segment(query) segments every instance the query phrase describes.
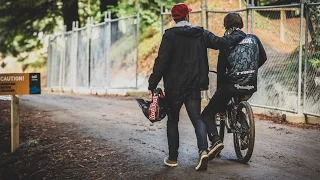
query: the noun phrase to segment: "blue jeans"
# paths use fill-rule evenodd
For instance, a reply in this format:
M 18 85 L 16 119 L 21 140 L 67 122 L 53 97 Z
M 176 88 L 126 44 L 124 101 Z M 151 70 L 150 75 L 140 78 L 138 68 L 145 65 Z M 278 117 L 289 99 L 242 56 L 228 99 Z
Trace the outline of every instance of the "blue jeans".
M 175 161 L 176 161 L 178 156 L 179 140 L 179 133 L 178 128 L 179 116 L 182 105 L 184 104 L 186 108 L 189 117 L 195 129 L 195 130 L 199 152 L 208 149 L 207 134 L 206 127 L 204 122 L 201 118 L 200 114 L 201 110 L 201 90 L 187 90 L 189 91 L 170 92 L 166 92 L 166 102 L 169 109 L 167 125 L 167 133 L 169 152 L 169 159 Z

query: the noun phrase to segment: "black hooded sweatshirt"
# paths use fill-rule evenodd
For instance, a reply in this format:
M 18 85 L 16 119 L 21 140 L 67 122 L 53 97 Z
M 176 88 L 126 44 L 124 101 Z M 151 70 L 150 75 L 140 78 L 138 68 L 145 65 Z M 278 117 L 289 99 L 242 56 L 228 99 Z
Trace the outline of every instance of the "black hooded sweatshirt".
M 208 76 L 209 70 L 207 48 L 218 49 L 228 49 L 242 40 L 247 35 L 241 31 L 235 31 L 234 34 L 221 38 L 216 36 L 209 31 L 205 30 L 201 27 L 195 26 L 183 26 L 181 27 L 174 27 L 166 30 L 162 38 L 162 41 L 159 49 L 158 56 L 155 61 L 152 74 L 150 76 L 148 89 L 151 90 L 155 89 L 163 76 L 165 92 L 174 92 L 194 89 L 197 90 L 208 90 L 209 79 Z
M 223 85 L 230 85 L 236 88 L 238 93 L 245 94 L 252 94 L 257 91 L 257 83 L 258 69 L 266 62 L 267 58 L 265 50 L 258 37 L 252 34 L 248 34 L 245 38 L 235 46 L 229 49 L 225 50 L 220 50 L 218 59 L 217 72 L 218 70 L 217 87 L 219 88 Z M 232 28 L 227 30 L 225 34 L 228 36 L 233 34 L 234 31 L 241 31 L 236 28 Z

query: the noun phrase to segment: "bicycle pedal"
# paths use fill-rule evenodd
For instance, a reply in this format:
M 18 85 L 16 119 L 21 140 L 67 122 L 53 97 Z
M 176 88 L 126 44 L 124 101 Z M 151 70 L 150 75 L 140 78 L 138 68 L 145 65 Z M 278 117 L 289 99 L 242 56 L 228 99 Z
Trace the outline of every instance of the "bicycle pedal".
M 227 129 L 227 133 L 231 133 L 232 132 L 231 129 Z

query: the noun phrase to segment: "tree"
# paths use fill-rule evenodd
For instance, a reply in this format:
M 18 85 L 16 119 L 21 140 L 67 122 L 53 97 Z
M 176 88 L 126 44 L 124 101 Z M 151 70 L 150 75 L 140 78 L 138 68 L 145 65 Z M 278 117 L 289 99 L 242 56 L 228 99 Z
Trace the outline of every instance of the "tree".
M 319 73 L 320 71 L 320 7 L 318 6 L 307 6 L 307 8 L 306 8 L 308 12 L 306 17 L 306 21 L 307 19 L 309 25 L 308 27 L 310 34 L 311 38 L 311 42 L 309 45 L 309 52 L 310 54 L 309 61 L 311 64 L 313 68 L 318 69 Z M 310 1 L 315 3 L 317 2 L 320 2 L 320 0 L 312 0 Z
M 17 1 L 4 2 L 6 1 L 1 1 L 0 6 L 0 14 L 2 15 L 0 19 L 0 52 L 2 56 L 13 55 L 11 56 L 17 57 L 21 52 L 30 51 L 35 47 L 39 47 L 40 43 L 37 39 L 36 32 L 40 32 L 40 31 L 51 34 L 59 19 L 55 17 L 60 14 L 59 5 L 56 1 L 39 0 L 37 1 L 15 0 Z
M 105 13 L 108 9 L 108 7 L 116 7 L 118 5 L 118 1 L 120 0 L 100 0 L 100 11 L 102 15 Z M 115 19 L 113 18 L 117 18 L 117 14 L 114 12 L 112 12 L 111 17 L 111 18 Z M 101 21 L 102 22 L 104 21 L 104 17 L 102 16 Z
M 81 24 L 86 24 L 87 17 L 93 16 L 100 20 L 102 16 L 103 20 L 103 12 L 111 5 L 117 6 L 117 0 L 15 0 L 10 1 L 0 0 L 0 53 L 2 57 L 9 56 L 18 57 L 18 60 L 23 61 L 26 57 L 21 57 L 21 52 L 29 52 L 41 46 L 40 40 L 37 37 L 37 33 L 41 32 L 45 34 L 50 34 L 57 29 L 61 29 L 60 25 L 62 21 L 66 26 L 67 31 L 72 30 L 72 25 L 73 21 L 77 21 Z M 101 1 L 100 10 L 99 8 L 99 4 Z
M 78 10 L 79 9 L 78 4 L 78 0 L 62 0 L 63 5 L 62 7 L 62 11 L 63 15 L 64 23 L 66 26 L 66 30 L 68 31 L 72 30 L 72 25 L 73 21 L 78 21 L 80 27 L 80 22 Z
M 161 0 L 141 0 L 139 1 L 140 9 L 140 31 L 144 34 L 148 34 L 151 36 L 154 34 L 151 32 L 155 32 L 160 25 L 159 23 L 160 13 L 160 7 L 163 6 L 166 8 L 170 8 L 174 5 L 173 4 L 182 2 L 185 0 L 165 0 L 167 1 Z M 118 16 L 129 15 L 135 14 L 137 12 L 136 5 L 137 0 L 119 0 L 118 5 L 118 7 L 113 9 L 113 10 Z

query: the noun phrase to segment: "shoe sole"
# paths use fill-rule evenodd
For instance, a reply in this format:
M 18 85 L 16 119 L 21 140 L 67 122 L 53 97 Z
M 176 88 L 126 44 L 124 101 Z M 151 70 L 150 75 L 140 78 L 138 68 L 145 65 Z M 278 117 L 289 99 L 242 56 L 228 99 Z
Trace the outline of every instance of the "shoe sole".
M 209 160 L 210 160 L 214 159 L 217 155 L 218 154 L 219 154 L 224 147 L 224 145 L 222 144 L 218 144 L 218 145 L 211 150 L 210 150 L 208 154 Z
M 166 160 L 164 158 L 164 164 L 169 167 L 177 167 L 178 165 L 178 163 L 174 164 L 172 164 L 166 163 Z
M 199 163 L 195 168 L 197 171 L 202 170 L 207 170 L 208 159 L 209 161 L 207 154 L 206 156 L 202 156 L 199 162 Z

